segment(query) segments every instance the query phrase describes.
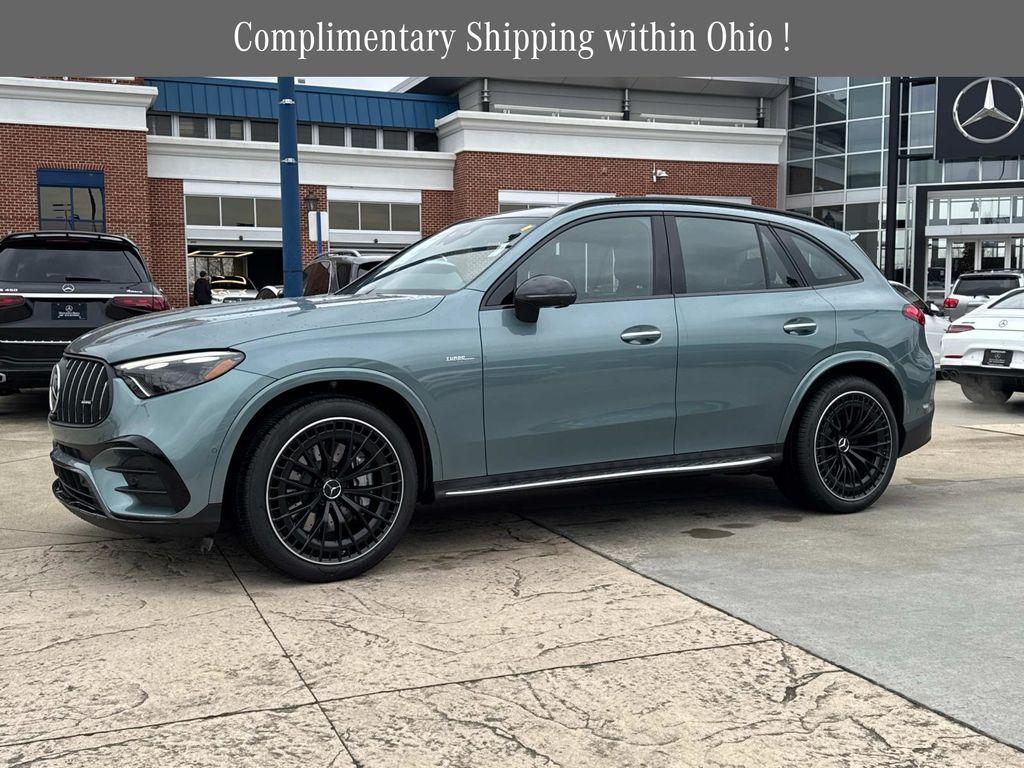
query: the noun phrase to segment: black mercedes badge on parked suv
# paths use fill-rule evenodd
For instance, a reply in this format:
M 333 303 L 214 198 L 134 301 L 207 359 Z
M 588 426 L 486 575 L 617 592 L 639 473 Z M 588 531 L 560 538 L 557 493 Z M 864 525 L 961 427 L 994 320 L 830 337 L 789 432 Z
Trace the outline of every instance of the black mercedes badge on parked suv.
M 136 245 L 124 237 L 86 232 L 34 232 L 11 234 L 0 240 L 0 395 L 20 388 L 43 387 L 49 383 L 53 365 L 60 359 L 66 345 L 85 332 L 113 321 L 170 308 L 169 304 L 154 284 Z

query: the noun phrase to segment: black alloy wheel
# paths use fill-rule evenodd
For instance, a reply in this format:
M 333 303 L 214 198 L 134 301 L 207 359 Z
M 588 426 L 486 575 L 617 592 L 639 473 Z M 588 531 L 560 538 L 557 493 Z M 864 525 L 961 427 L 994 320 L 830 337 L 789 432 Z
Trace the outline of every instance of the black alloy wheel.
M 852 391 L 839 395 L 826 408 L 819 421 L 814 443 L 815 461 L 819 477 L 827 489 L 837 497 L 845 501 L 856 501 L 868 496 L 884 479 L 894 448 L 894 435 L 885 410 L 876 398 L 864 392 Z
M 309 425 L 293 436 L 278 454 L 268 478 L 266 504 L 271 523 L 281 542 L 296 556 L 315 563 L 345 563 L 365 554 L 380 542 L 394 523 L 401 505 L 403 492 L 402 471 L 396 450 L 381 432 L 367 423 L 352 418 L 330 418 Z
M 822 383 L 807 396 L 796 415 L 785 445 L 782 464 L 772 473 L 776 485 L 788 499 L 799 506 L 821 512 L 848 513 L 863 510 L 875 502 L 884 492 L 892 477 L 900 450 L 898 424 L 889 399 L 876 384 L 858 376 L 841 376 Z
M 241 539 L 259 560 L 303 580 L 328 581 L 356 576 L 382 560 L 395 546 L 409 524 L 416 501 L 417 467 L 414 453 L 404 433 L 387 414 L 366 403 L 339 397 L 322 397 L 293 404 L 266 421 L 256 435 L 236 493 L 236 516 Z

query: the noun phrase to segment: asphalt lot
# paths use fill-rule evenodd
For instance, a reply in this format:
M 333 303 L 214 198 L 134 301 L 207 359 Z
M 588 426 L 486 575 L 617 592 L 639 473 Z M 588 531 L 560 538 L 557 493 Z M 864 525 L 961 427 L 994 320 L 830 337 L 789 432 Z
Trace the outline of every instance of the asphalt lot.
M 0 763 L 75 765 L 417 765 L 1024 766 L 1024 739 L 1021 610 L 1024 591 L 1024 525 L 1018 517 L 1024 481 L 1024 397 L 998 408 L 970 405 L 951 384 L 942 383 L 933 443 L 900 463 L 894 485 L 870 511 L 844 518 L 795 513 L 762 477 L 728 477 L 627 484 L 442 505 L 421 509 L 410 533 L 389 560 L 361 579 L 334 585 L 304 585 L 264 571 L 225 536 L 204 556 L 195 543 L 118 538 L 75 519 L 51 498 L 44 396 L 0 398 Z

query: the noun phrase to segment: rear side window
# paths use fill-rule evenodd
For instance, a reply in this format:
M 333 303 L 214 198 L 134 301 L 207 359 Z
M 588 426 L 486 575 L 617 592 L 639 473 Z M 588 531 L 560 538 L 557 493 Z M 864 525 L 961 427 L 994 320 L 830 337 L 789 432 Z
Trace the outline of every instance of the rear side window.
M 1011 310 L 1024 310 L 1024 291 L 1017 291 L 993 303 L 990 308 L 997 308 Z
M 13 247 L 0 251 L 0 281 L 30 283 L 101 282 L 126 284 L 149 281 L 148 275 L 136 256 L 129 251 L 109 250 Z
M 792 256 L 796 259 L 807 276 L 811 284 L 815 286 L 828 286 L 847 282 L 857 279 L 856 275 L 833 255 L 806 237 L 787 231 L 780 231 L 779 233 Z
M 700 217 L 677 217 L 675 220 L 681 248 L 686 289 L 687 293 L 714 293 L 794 288 L 801 284 L 789 260 L 771 233 L 753 223 Z
M 952 293 L 964 296 L 997 296 L 1020 286 L 1018 278 L 1011 276 L 1003 276 L 980 275 L 961 277 Z

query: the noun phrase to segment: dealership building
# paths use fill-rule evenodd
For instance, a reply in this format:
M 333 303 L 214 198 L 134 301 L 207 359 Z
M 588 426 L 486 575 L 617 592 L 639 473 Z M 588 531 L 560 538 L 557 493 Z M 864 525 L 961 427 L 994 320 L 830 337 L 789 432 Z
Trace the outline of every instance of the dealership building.
M 702 196 L 810 212 L 831 226 L 847 229 L 876 261 L 883 249 L 887 83 L 881 78 L 813 77 L 703 77 L 497 79 L 434 77 L 409 79 L 390 92 L 296 87 L 304 259 L 315 257 L 306 211 L 327 211 L 329 245 L 388 254 L 459 219 L 533 206 L 568 203 L 605 195 Z M 96 79 L 0 78 L 0 231 L 74 228 L 125 234 L 137 242 L 173 306 L 184 306 L 195 273 L 244 274 L 257 285 L 281 283 L 281 232 L 275 84 L 215 78 L 125 78 Z M 903 143 L 896 243 L 896 275 L 938 298 L 964 269 L 1023 266 L 1024 200 L 1018 126 L 1024 106 L 1016 79 L 943 78 L 938 84 L 917 79 L 904 85 Z M 990 89 L 997 106 L 972 122 L 986 107 Z

